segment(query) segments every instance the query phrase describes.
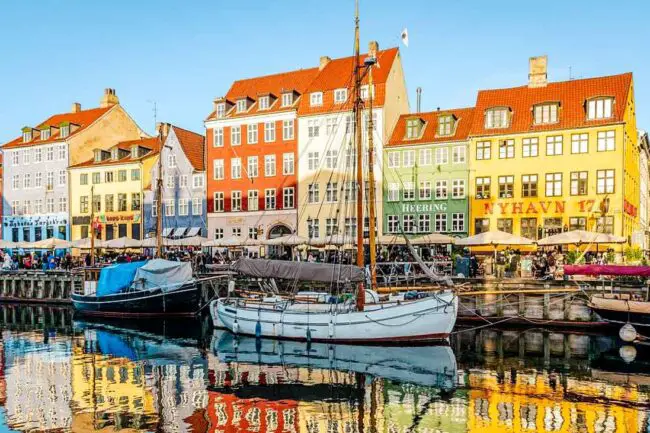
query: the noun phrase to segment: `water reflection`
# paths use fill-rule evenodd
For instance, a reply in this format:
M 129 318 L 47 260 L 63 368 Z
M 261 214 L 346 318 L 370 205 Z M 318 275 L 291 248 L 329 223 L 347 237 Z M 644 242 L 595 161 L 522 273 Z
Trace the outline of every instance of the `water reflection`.
M 234 338 L 230 333 L 206 331 L 203 322 L 148 322 L 146 329 L 126 322 L 98 323 L 74 321 L 70 309 L 0 306 L 0 407 L 0 431 L 10 428 L 19 431 L 113 431 L 309 433 L 504 432 L 649 432 L 650 385 L 648 348 L 637 347 L 636 359 L 626 362 L 619 357 L 620 342 L 608 337 L 571 333 L 558 333 L 540 329 L 463 331 L 455 335 L 449 346 L 410 348 L 349 347 Z

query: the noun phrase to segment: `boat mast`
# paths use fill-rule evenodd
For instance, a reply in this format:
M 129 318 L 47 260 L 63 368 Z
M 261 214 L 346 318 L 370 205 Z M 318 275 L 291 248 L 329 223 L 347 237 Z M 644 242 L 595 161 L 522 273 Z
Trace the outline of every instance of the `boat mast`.
M 163 144 L 162 139 L 162 125 L 158 129 L 159 150 L 158 173 L 156 197 L 157 195 L 157 216 L 158 214 L 156 233 L 156 258 L 162 258 L 162 247 L 163 243 L 162 238 L 162 232 L 163 228 L 162 219 L 162 188 L 163 184 L 162 173 L 163 168 L 162 159 Z
M 355 135 L 356 157 L 357 211 L 356 219 L 357 237 L 357 265 L 362 268 L 364 267 L 363 220 L 363 192 L 364 188 L 363 179 L 363 158 L 361 120 L 361 76 L 359 30 L 359 1 L 355 0 L 355 29 L 354 60 L 355 64 L 354 69 L 354 102 L 353 106 Z M 357 291 L 357 309 L 363 312 L 365 301 L 365 291 L 362 284 L 360 284 Z
M 90 228 L 90 266 L 94 266 L 95 262 L 95 247 L 94 249 L 95 241 L 94 243 L 95 237 L 95 231 L 94 208 L 94 203 L 93 199 L 94 195 L 94 185 L 91 185 L 91 199 L 90 197 L 91 205 Z
M 374 290 L 377 288 L 376 266 L 376 258 L 375 231 L 376 227 L 375 212 L 375 189 L 374 166 L 374 148 L 373 133 L 374 127 L 373 116 L 373 97 L 374 99 L 372 72 L 371 64 L 368 68 L 368 95 L 369 105 L 368 114 L 368 164 L 369 168 L 368 175 L 369 193 L 368 191 L 369 214 L 369 242 L 370 274 L 371 278 L 370 281 L 371 289 Z

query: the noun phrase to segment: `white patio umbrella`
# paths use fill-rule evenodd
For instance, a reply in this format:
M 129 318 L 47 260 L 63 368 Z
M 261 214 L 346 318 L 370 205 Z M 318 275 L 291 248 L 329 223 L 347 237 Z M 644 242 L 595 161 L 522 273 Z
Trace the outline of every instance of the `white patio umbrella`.
M 183 238 L 181 239 L 171 240 L 170 243 L 173 246 L 202 246 L 209 239 L 199 236 L 193 236 L 191 237 Z
M 410 243 L 414 245 L 431 245 L 438 244 L 442 245 L 447 244 L 455 244 L 457 240 L 453 237 L 439 233 L 431 233 L 414 238 L 410 240 Z
M 219 239 L 214 239 L 206 242 L 201 245 L 207 247 L 220 247 L 224 248 L 231 247 L 240 247 L 248 245 L 253 245 L 253 242 L 246 242 L 250 240 L 239 236 L 232 236 Z
M 527 238 L 514 235 L 506 232 L 498 231 L 488 231 L 469 237 L 455 240 L 455 244 L 461 246 L 486 246 L 493 245 L 491 246 L 508 245 L 512 246 L 521 245 L 530 245 L 535 244 L 533 240 Z
M 42 240 L 23 244 L 23 248 L 30 249 L 66 249 L 72 247 L 72 243 L 69 241 L 56 238 L 49 238 Z
M 336 246 L 354 245 L 357 239 L 350 236 L 339 234 L 327 236 L 322 240 L 322 245 L 329 246 L 329 245 Z
M 377 243 L 381 244 L 382 245 L 402 245 L 406 244 L 406 242 L 403 236 L 399 235 L 382 235 L 377 238 Z
M 20 248 L 20 243 L 7 240 L 0 239 L 0 249 L 9 249 Z
M 156 237 L 148 237 L 150 238 L 146 238 L 139 242 L 140 247 L 145 248 L 156 248 L 157 246 L 157 242 Z M 171 240 L 166 238 L 162 238 L 163 246 L 170 246 L 171 244 Z
M 134 248 L 141 248 L 141 241 L 133 239 L 126 237 L 121 237 L 119 238 L 110 240 L 105 242 L 105 248 L 117 249 Z
M 573 230 L 546 237 L 537 241 L 537 244 L 541 246 L 581 244 L 598 244 L 623 243 L 627 242 L 627 238 L 605 233 L 592 232 L 581 230 Z
M 304 245 L 308 243 L 309 239 L 300 236 L 296 234 L 291 234 L 283 236 L 263 241 L 263 245 L 278 246 L 288 246 L 292 247 L 295 246 Z
M 91 240 L 88 236 L 88 238 L 78 239 L 79 240 L 72 241 L 72 247 L 82 249 L 90 249 L 91 247 Z M 104 246 L 105 242 L 99 239 L 95 239 L 94 243 L 94 247 L 97 248 L 104 248 Z

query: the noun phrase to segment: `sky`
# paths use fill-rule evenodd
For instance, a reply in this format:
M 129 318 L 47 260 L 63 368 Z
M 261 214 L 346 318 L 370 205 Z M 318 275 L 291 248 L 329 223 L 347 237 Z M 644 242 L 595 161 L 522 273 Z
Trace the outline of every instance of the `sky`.
M 133 1 L 30 0 L 3 3 L 0 15 L 0 144 L 19 136 L 22 126 L 39 124 L 52 114 L 69 111 L 73 102 L 80 102 L 83 108 L 97 107 L 104 88 L 115 88 L 121 103 L 145 131 L 154 133 L 154 101 L 158 119 L 201 133 L 204 119 L 211 112 L 213 99 L 226 93 L 233 80 L 317 66 L 320 56 L 341 57 L 353 54 L 354 0 L 341 0 Z M 473 106 L 478 89 L 519 86 L 527 82 L 529 56 L 548 55 L 550 81 L 634 72 L 638 128 L 650 129 L 650 57 L 646 54 L 650 38 L 646 29 L 650 1 L 560 1 L 530 2 L 520 1 L 360 0 L 362 52 L 370 40 L 377 40 L 381 49 L 399 45 L 402 28 L 408 28 L 409 46 L 400 46 L 411 109 L 416 110 L 415 88 L 422 87 L 422 111 Z

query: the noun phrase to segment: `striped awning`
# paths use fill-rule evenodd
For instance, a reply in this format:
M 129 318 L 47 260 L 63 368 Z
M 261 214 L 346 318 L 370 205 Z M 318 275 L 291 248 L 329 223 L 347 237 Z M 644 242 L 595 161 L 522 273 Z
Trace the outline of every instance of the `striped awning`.
M 179 228 L 175 228 L 172 234 L 172 237 L 178 237 L 182 236 L 185 231 L 188 228 L 184 227 L 177 227 Z
M 162 236 L 164 237 L 168 237 L 174 228 L 164 228 L 163 231 Z
M 184 235 L 187 237 L 191 237 L 195 236 L 199 234 L 201 229 L 200 227 L 191 227 L 187 233 Z

